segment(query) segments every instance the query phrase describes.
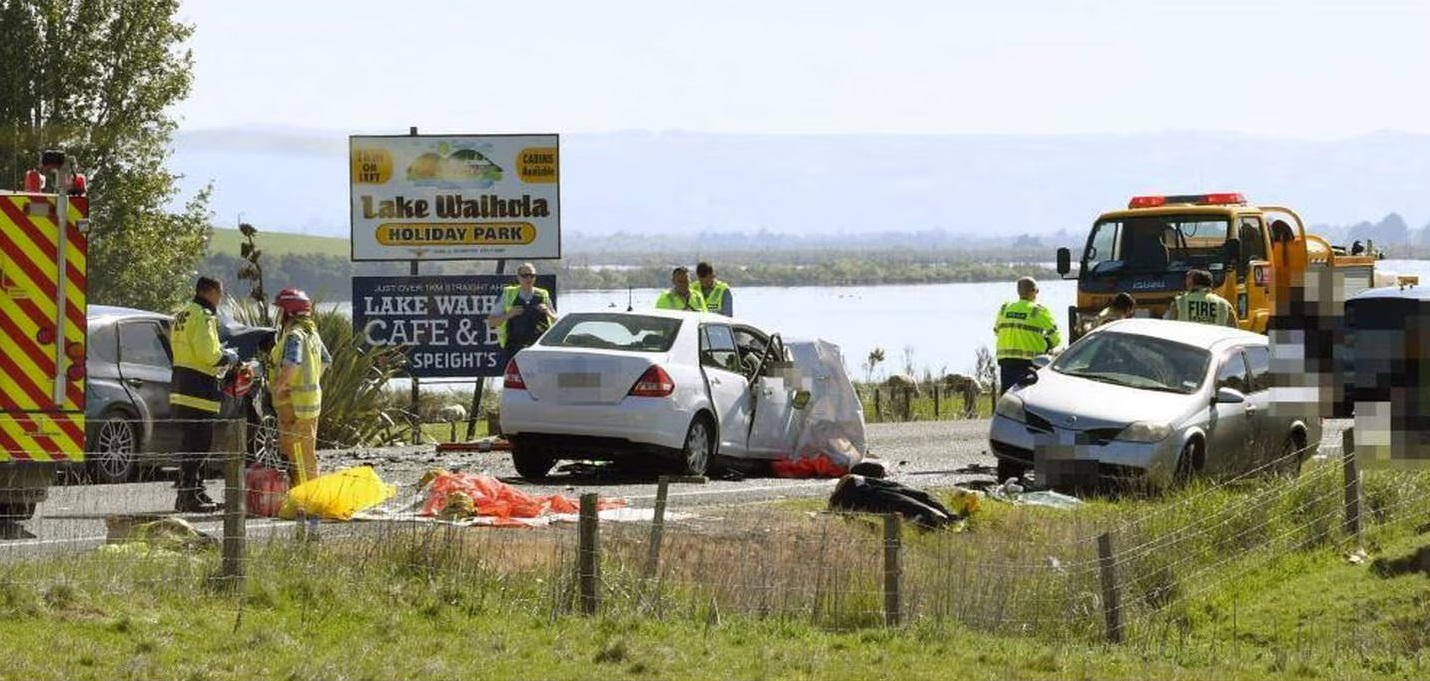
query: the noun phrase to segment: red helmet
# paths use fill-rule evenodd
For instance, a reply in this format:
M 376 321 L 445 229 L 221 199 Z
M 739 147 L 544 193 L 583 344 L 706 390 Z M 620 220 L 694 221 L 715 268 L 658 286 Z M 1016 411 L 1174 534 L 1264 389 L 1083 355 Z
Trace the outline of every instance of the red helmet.
M 279 292 L 275 299 L 275 305 L 287 315 L 307 315 L 312 313 L 312 301 L 304 291 L 297 289 L 289 288 Z

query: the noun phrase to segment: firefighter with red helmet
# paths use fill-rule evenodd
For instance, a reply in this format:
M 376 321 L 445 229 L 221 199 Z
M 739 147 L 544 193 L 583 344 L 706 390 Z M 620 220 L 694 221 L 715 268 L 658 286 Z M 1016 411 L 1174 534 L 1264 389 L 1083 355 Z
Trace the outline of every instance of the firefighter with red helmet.
M 316 454 L 318 421 L 321 409 L 322 395 L 320 383 L 323 372 L 332 360 L 319 335 L 312 316 L 313 306 L 310 297 L 302 290 L 290 288 L 277 293 L 275 303 L 279 310 L 280 331 L 278 339 L 271 353 L 271 366 L 276 368 L 276 377 L 270 387 L 278 418 L 279 447 L 292 466 L 295 484 L 301 484 L 318 476 L 318 468 Z

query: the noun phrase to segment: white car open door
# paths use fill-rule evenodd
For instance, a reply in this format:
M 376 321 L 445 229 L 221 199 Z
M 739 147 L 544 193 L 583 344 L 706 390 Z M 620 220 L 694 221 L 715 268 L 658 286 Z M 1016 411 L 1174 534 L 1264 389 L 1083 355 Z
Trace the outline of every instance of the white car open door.
M 795 407 L 795 396 L 801 387 L 781 337 L 777 334 L 770 337 L 764 353 L 750 375 L 752 415 L 748 439 L 749 455 L 760 458 L 782 458 L 790 456 L 795 450 L 803 420 Z

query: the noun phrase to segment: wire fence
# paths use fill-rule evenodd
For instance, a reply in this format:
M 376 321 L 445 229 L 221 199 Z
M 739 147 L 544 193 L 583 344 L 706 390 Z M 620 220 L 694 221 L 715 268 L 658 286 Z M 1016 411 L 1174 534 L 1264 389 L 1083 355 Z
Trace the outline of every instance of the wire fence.
M 543 499 L 541 517 L 513 527 L 472 527 L 473 518 L 444 519 L 415 513 L 427 500 L 416 479 L 397 479 L 386 512 L 315 526 L 310 521 L 251 516 L 249 505 L 264 492 L 249 485 L 253 453 L 243 446 L 247 425 L 222 423 L 209 464 L 225 476 L 205 484 L 223 511 L 212 514 L 174 514 L 175 486 L 167 482 L 53 487 L 32 518 L 10 518 L 35 536 L 0 542 L 0 609 L 48 604 L 67 589 L 233 591 L 234 614 L 298 585 L 313 618 L 341 617 L 341 599 L 325 598 L 336 592 L 383 590 L 386 583 L 421 583 L 405 606 L 420 608 L 425 597 L 463 600 L 487 612 L 513 612 L 558 617 L 582 612 L 714 623 L 730 617 L 801 621 L 833 630 L 944 622 L 983 632 L 1058 642 L 1089 643 L 1110 640 L 1164 653 L 1185 649 L 1198 608 L 1291 556 L 1370 545 L 1379 532 L 1421 527 L 1430 516 L 1430 474 L 1361 475 L 1348 457 L 1301 463 L 1319 443 L 1265 462 L 1254 470 L 1170 495 L 1066 510 L 1014 506 L 977 512 L 957 531 L 924 531 L 874 515 L 759 505 L 683 506 L 666 498 L 671 482 L 660 482 L 655 498 L 633 501 L 620 510 L 573 512 L 576 499 Z M 1214 635 L 1210 645 L 1233 647 L 1239 635 L 1234 626 Z M 38 451 L 10 450 L 11 458 L 38 458 Z M 172 461 L 170 457 L 140 457 L 145 464 Z

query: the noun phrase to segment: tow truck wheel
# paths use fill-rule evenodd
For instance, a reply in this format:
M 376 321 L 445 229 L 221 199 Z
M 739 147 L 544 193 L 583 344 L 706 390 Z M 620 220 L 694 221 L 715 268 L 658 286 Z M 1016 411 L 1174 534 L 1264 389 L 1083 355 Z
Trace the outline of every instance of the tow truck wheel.
M 91 439 L 86 457 L 90 471 L 96 482 L 108 484 L 127 482 L 134 478 L 138 468 L 138 433 L 133 422 L 123 413 L 115 411 L 104 416 Z

